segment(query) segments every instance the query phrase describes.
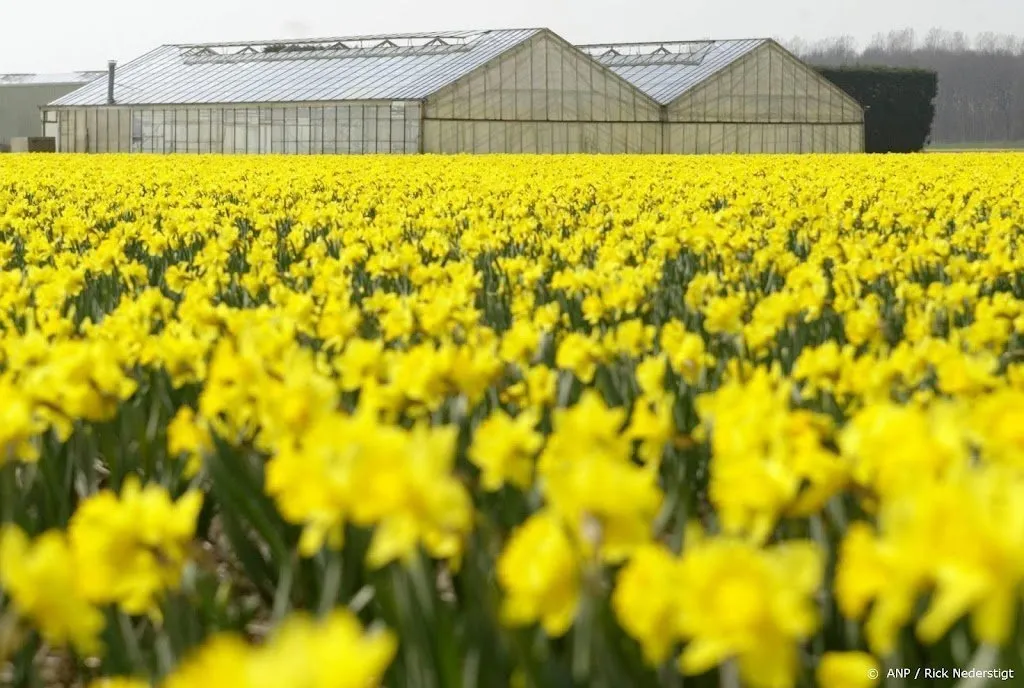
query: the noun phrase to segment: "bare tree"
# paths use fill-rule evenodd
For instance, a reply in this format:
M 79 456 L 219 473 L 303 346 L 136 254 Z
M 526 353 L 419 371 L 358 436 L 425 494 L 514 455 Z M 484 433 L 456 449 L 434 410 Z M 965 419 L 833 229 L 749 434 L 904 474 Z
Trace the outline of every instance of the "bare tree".
M 814 42 L 789 43 L 796 53 L 813 64 L 822 66 L 873 65 L 926 68 L 938 72 L 939 86 L 932 135 L 932 142 L 950 144 L 975 143 L 1004 144 L 1014 142 L 1024 145 L 1024 37 L 988 32 L 970 38 L 962 32 L 936 28 L 929 31 L 920 42 L 911 28 L 876 34 L 862 50 L 850 36 L 842 36 Z

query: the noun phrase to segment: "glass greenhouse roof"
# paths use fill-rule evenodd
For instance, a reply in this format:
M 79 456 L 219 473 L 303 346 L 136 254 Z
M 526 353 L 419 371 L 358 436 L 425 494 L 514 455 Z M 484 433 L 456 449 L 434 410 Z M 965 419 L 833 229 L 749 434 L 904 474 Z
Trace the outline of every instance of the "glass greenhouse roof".
M 115 98 L 117 105 L 154 105 L 348 101 L 357 100 L 421 100 L 537 34 L 542 29 L 517 29 L 513 30 L 411 34 L 162 46 L 118 68 L 115 77 Z M 106 104 L 107 84 L 105 79 L 86 86 L 54 102 L 53 106 L 85 106 Z
M 646 43 L 599 44 L 577 46 L 662 105 L 667 105 L 713 75 L 765 43 L 770 39 L 744 39 L 740 40 L 717 40 Z

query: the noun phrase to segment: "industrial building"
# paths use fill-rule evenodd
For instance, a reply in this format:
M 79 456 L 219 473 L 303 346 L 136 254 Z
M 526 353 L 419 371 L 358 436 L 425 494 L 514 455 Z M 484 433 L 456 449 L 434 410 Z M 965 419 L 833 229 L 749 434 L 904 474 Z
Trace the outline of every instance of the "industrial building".
M 664 153 L 745 153 L 856 152 L 864 151 L 864 111 L 859 103 L 771 39 L 587 45 L 578 47 L 652 97 L 662 107 Z
M 857 103 L 771 40 L 574 46 L 546 28 L 212 44 L 166 45 L 120 67 L 111 62 L 108 78 L 95 81 L 49 104 L 45 117 L 56 124 L 59 151 L 73 152 L 307 153 L 573 153 L 838 152 L 863 150 L 863 111 Z
M 105 72 L 75 72 L 63 74 L 0 74 L 0 150 L 5 150 L 11 139 L 19 137 L 37 137 L 43 133 L 41 113 L 43 107 L 52 101 L 70 93 L 91 81 L 104 76 Z

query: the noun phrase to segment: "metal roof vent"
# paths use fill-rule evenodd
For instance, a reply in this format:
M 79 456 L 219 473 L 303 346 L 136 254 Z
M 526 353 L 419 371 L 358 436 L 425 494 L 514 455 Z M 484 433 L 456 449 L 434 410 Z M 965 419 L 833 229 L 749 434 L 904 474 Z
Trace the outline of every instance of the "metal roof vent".
M 108 63 L 108 79 L 107 100 L 107 104 L 111 105 L 115 104 L 115 77 L 117 62 L 111 59 Z

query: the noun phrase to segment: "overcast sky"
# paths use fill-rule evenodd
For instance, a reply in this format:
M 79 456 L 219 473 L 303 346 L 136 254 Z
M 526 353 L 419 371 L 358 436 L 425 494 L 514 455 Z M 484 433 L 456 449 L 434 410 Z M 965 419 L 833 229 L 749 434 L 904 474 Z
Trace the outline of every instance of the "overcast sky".
M 763 37 L 817 39 L 849 33 L 863 45 L 876 33 L 911 26 L 922 36 L 932 27 L 962 31 L 970 36 L 986 31 L 1024 35 L 1024 3 L 1019 0 L 498 0 L 275 0 L 167 0 L 158 3 L 141 0 L 48 0 L 42 1 L 0 0 L 0 73 L 104 70 L 108 58 L 125 62 L 161 44 L 171 43 L 315 37 L 454 29 L 546 27 L 575 43 L 712 38 Z

